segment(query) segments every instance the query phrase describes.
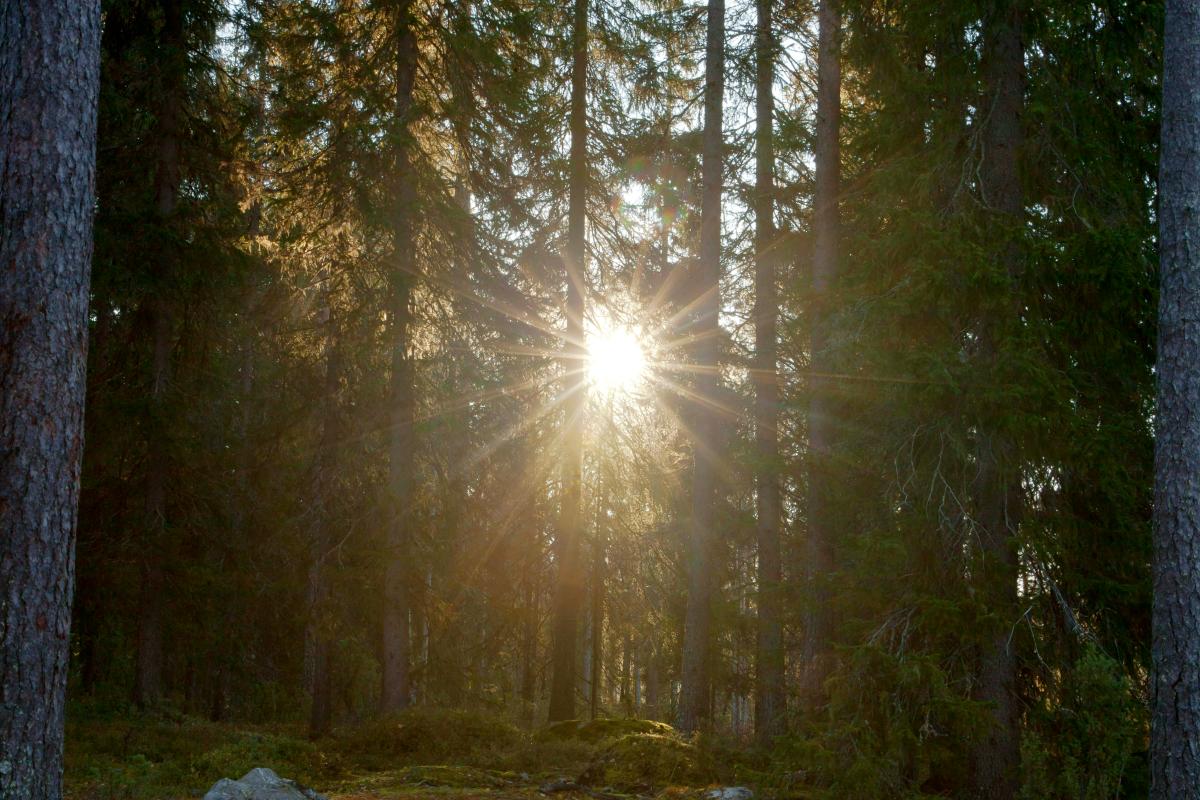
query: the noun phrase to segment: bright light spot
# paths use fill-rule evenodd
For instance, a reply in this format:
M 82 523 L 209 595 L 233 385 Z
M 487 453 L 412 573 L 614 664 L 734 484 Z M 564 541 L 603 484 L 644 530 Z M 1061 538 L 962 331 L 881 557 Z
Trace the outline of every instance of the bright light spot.
M 590 384 L 604 393 L 635 391 L 646 377 L 646 354 L 641 342 L 634 331 L 624 326 L 603 324 L 588 332 L 586 341 L 587 351 L 587 370 Z

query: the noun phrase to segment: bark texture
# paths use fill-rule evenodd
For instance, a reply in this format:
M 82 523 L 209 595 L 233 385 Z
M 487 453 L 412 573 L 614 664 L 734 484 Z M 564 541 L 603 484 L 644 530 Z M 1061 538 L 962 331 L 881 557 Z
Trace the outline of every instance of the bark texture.
M 709 403 L 719 403 L 720 297 L 719 293 L 723 167 L 723 117 L 725 0 L 708 0 L 702 153 L 702 185 L 699 257 L 696 264 L 695 342 L 696 393 Z M 712 409 L 703 401 L 693 404 L 693 473 L 691 539 L 689 549 L 687 598 L 684 629 L 682 682 L 679 715 L 679 729 L 689 733 L 708 726 L 712 714 L 709 672 L 717 489 L 717 456 L 718 424 Z
M 154 705 L 162 697 L 163 647 L 163 617 L 161 607 L 166 586 L 164 547 L 167 527 L 167 479 L 171 469 L 166 418 L 171 370 L 174 322 L 172 308 L 167 296 L 173 270 L 174 253 L 160 253 L 156 271 L 157 291 L 150 297 L 148 319 L 152 369 L 147 434 L 143 536 L 137 635 L 137 649 L 133 693 L 135 704 L 142 708 Z M 163 4 L 162 52 L 160 65 L 162 84 L 156 131 L 157 143 L 154 202 L 157 224 L 166 227 L 176 209 L 181 179 L 180 144 L 186 73 L 183 11 L 180 0 L 172 0 Z
M 830 475 L 835 430 L 830 375 L 833 371 L 829 352 L 830 292 L 838 270 L 839 248 L 840 138 L 840 39 L 841 17 L 837 0 L 821 0 L 818 10 L 818 78 L 815 156 L 814 244 L 812 268 L 810 350 L 807 472 L 808 484 L 806 577 L 810 590 L 810 607 L 806 619 L 801 694 L 810 710 L 824 702 L 824 684 L 829 672 L 833 623 L 827 583 L 834 568 L 834 519 L 828 499 L 836 489 Z
M 779 592 L 782 579 L 780 538 L 781 502 L 779 478 L 778 425 L 777 320 L 778 316 L 776 231 L 774 224 L 774 104 L 775 42 L 772 30 L 772 0 L 757 0 L 756 43 L 756 81 L 755 288 L 755 356 L 752 374 L 756 406 L 755 442 L 756 446 L 757 598 L 755 732 L 761 742 L 781 732 L 785 709 L 782 611 Z
M 1167 0 L 1166 7 L 1159 198 L 1161 292 L 1160 296 L 1157 372 L 1156 476 L 1154 521 L 1153 688 L 1151 747 L 1151 798 L 1159 800 L 1191 797 L 1200 785 L 1200 5 L 1193 0 Z
M 409 609 L 410 605 L 410 547 L 414 465 L 414 417 L 415 413 L 414 368 L 410 351 L 411 297 L 414 272 L 415 174 L 410 129 L 413 112 L 413 91 L 417 69 L 418 51 L 412 0 L 400 0 L 395 9 L 395 132 L 392 144 L 395 149 L 395 209 L 392 223 L 393 253 L 389 276 L 389 311 L 392 358 L 389 395 L 391 421 L 389 453 L 387 543 L 382 640 L 383 648 L 382 705 L 386 713 L 406 708 L 411 702 Z
M 27 800 L 58 800 L 62 791 L 62 751 L 77 508 L 82 450 L 89 280 L 91 259 L 100 24 L 99 0 L 4 0 L 0 5 L 0 797 Z
M 584 580 L 581 548 L 582 530 L 582 461 L 583 435 L 582 416 L 585 404 L 584 333 L 586 254 L 585 230 L 586 222 L 587 143 L 588 129 L 586 116 L 588 48 L 588 0 L 575 0 L 572 33 L 573 46 L 570 113 L 571 145 L 569 159 L 568 238 L 565 260 L 567 286 L 565 354 L 564 362 L 566 394 L 562 496 L 556 546 L 557 570 L 553 617 L 552 681 L 548 717 L 551 722 L 573 718 L 575 714 L 577 627 L 583 602 Z
M 1011 645 L 1011 627 L 1017 614 L 1017 555 L 1015 537 L 1021 509 L 1020 483 L 1014 445 L 990 421 L 980 422 L 976 454 L 978 465 L 974 491 L 982 561 L 975 572 L 988 607 L 1002 621 L 981 650 L 974 695 L 992 707 L 992 724 L 987 734 L 975 743 L 972 756 L 973 796 L 983 799 L 1006 800 L 1015 796 L 1019 786 L 1020 740 L 1019 700 L 1016 691 L 1016 660 Z M 987 110 L 982 135 L 983 157 L 980 167 L 980 191 L 985 207 L 997 216 L 997 228 L 1004 232 L 995 244 L 1008 285 L 1015 292 L 1024 264 L 1019 238 L 1023 209 L 1019 156 L 1022 140 L 1021 118 L 1024 88 L 1024 60 L 1019 3 L 1014 0 L 999 0 L 990 8 L 983 25 L 985 104 Z M 1012 325 L 1019 310 L 1014 302 L 1001 302 L 996 312 L 986 313 L 979 327 L 978 358 L 986 365 L 998 357 L 998 332 Z

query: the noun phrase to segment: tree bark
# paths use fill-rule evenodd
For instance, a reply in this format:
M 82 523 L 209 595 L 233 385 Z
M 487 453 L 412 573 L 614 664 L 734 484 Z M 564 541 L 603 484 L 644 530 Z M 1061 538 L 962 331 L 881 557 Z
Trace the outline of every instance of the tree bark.
M 986 736 L 975 743 L 972 762 L 974 796 L 994 800 L 1007 800 L 1017 795 L 1020 755 L 1019 706 L 1016 690 L 1016 661 L 1011 648 L 1011 625 L 1017 612 L 1017 559 L 1015 531 L 1020 515 L 1020 486 L 1013 444 L 986 421 L 979 424 L 975 489 L 982 560 L 977 576 L 989 609 L 1008 622 L 995 630 L 981 652 L 975 697 L 992 707 L 992 724 Z M 987 113 L 982 134 L 981 193 L 985 206 L 998 216 L 998 224 L 1008 230 L 997 250 L 1009 286 L 1014 292 L 1023 267 L 1023 255 L 1017 238 L 1023 213 L 1019 160 L 1024 83 L 1024 58 L 1018 0 L 998 0 L 985 16 L 983 28 L 983 67 Z M 986 312 L 980 326 L 979 359 L 987 361 L 997 359 L 998 328 L 1012 320 L 996 321 Z M 1001 314 L 1017 314 L 1016 305 L 1001 305 Z
M 802 696 L 810 711 L 825 702 L 824 685 L 831 668 L 832 613 L 827 583 L 834 568 L 835 519 L 828 499 L 835 488 L 830 475 L 835 432 L 835 410 L 831 390 L 832 357 L 828 351 L 830 336 L 830 292 L 837 275 L 839 255 L 840 133 L 840 40 L 841 18 L 838 0 L 821 0 L 819 6 L 817 111 L 815 156 L 814 237 L 810 315 L 810 346 L 807 473 L 808 485 L 806 578 L 810 591 L 803 650 Z
M 414 233 L 415 175 L 410 130 L 418 53 L 412 0 L 399 0 L 395 9 L 394 31 L 396 51 L 395 72 L 395 207 L 393 221 L 393 261 L 389 274 L 389 317 L 391 328 L 392 363 L 389 394 L 391 421 L 388 486 L 387 561 L 384 587 L 382 705 L 386 713 L 406 708 L 411 702 L 410 669 L 410 525 L 414 468 L 414 416 L 415 412 L 414 371 L 410 352 L 411 294 L 414 272 Z
M 755 733 L 762 743 L 781 732 L 785 707 L 783 633 L 779 591 L 782 578 L 780 540 L 781 498 L 779 481 L 778 426 L 779 389 L 777 367 L 777 325 L 778 309 L 774 214 L 774 75 L 775 43 L 772 27 L 773 0 L 757 0 L 756 59 L 755 277 L 755 355 L 752 373 L 756 406 L 755 444 L 756 448 L 755 477 L 757 526 L 757 620 L 755 706 Z
M 572 33 L 573 48 L 570 111 L 571 147 L 569 157 L 568 239 L 565 260 L 567 284 L 567 328 L 564 345 L 565 390 L 566 394 L 562 495 L 556 552 L 558 560 L 553 622 L 552 680 L 548 718 L 550 722 L 574 718 L 577 630 L 584 589 L 581 549 L 582 527 L 582 483 L 583 415 L 586 399 L 585 377 L 583 368 L 586 261 L 586 199 L 588 126 L 586 117 L 588 49 L 588 0 L 575 0 Z
M 694 404 L 692 515 L 683 650 L 683 662 L 679 728 L 687 734 L 708 726 L 711 720 L 709 667 L 716 530 L 717 469 L 718 423 L 711 409 L 702 402 Z M 718 402 L 719 378 L 721 215 L 723 172 L 724 0 L 708 0 L 704 102 L 704 129 L 702 139 L 702 186 L 699 257 L 697 261 L 695 343 L 696 394 L 709 402 Z
M 603 638 L 604 616 L 604 585 L 606 580 L 604 531 L 601 527 L 602 513 L 597 520 L 596 538 L 593 544 L 593 554 L 591 612 L 592 679 L 590 686 L 590 719 L 598 719 L 600 707 L 600 699 L 603 687 Z
M 1156 483 L 1154 520 L 1153 687 L 1151 750 L 1152 799 L 1161 800 L 1189 797 L 1200 784 L 1200 557 L 1200 379 L 1200 88 L 1200 7 L 1192 0 L 1167 0 L 1159 186 L 1160 260 L 1161 280 L 1157 366 Z
M 100 4 L 95 0 L 4 0 L 0 12 L 0 599 L 0 797 L 28 800 L 57 800 L 62 794 L 62 754 L 76 524 L 82 450 L 99 68 Z
M 135 703 L 140 709 L 155 705 L 161 698 L 163 687 L 163 612 L 166 578 L 164 569 L 167 520 L 166 483 L 171 466 L 167 443 L 166 411 L 173 343 L 173 313 L 166 295 L 172 271 L 173 253 L 159 253 L 158 284 L 149 301 L 149 318 L 152 374 L 147 431 L 144 520 L 144 537 L 140 570 L 140 598 L 137 622 L 137 652 L 133 694 Z M 162 85 L 158 120 L 155 186 L 155 224 L 167 227 L 176 208 L 181 180 L 180 143 L 186 72 L 183 12 L 179 0 L 169 0 L 163 4 L 164 21 L 160 44 Z

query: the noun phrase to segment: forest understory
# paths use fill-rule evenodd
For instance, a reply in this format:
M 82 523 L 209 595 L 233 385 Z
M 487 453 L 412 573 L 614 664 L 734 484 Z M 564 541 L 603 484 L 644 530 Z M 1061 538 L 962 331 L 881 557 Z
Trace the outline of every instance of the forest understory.
M 562 722 L 528 731 L 483 713 L 416 708 L 384 719 L 338 729 L 320 740 L 308 740 L 304 724 L 254 725 L 210 722 L 186 715 L 163 712 L 128 715 L 78 708 L 67 730 L 66 800 L 162 800 L 201 797 L 220 777 L 239 777 L 255 767 L 266 767 L 333 800 L 383 800 L 387 798 L 490 798 L 498 800 L 657 798 L 661 800 L 687 800 L 711 797 L 745 800 L 749 797 L 806 798 L 803 771 L 772 769 L 768 751 L 747 749 L 724 739 L 682 736 L 666 723 L 628 718 Z

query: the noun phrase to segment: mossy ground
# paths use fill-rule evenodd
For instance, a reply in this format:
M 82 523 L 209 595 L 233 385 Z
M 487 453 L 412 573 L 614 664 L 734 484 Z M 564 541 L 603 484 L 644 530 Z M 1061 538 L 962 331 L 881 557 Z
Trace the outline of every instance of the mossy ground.
M 72 719 L 67 728 L 66 800 L 198 800 L 219 777 L 239 777 L 254 766 L 265 766 L 338 800 L 387 800 L 391 798 L 486 798 L 493 800 L 592 800 L 630 795 L 650 796 L 666 790 L 685 795 L 727 776 L 709 750 L 680 738 L 668 725 L 639 720 L 605 720 L 565 723 L 530 734 L 498 718 L 468 712 L 416 709 L 397 716 L 335 731 L 333 735 L 315 742 L 306 740 L 302 725 L 255 726 L 218 724 L 180 715 L 150 714 Z M 581 781 L 589 788 L 542 795 L 538 788 L 553 780 Z

